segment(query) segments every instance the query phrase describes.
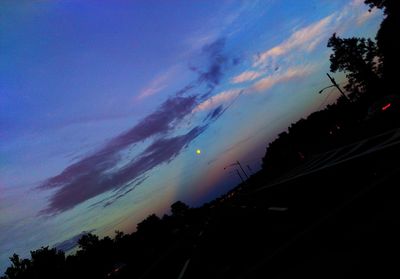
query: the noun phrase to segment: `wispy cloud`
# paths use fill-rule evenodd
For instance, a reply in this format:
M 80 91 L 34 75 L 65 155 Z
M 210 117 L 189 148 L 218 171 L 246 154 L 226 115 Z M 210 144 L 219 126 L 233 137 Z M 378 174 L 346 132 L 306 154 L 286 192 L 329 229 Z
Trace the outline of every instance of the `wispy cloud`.
M 224 50 L 226 42 L 226 38 L 220 37 L 214 41 L 210 43 L 203 46 L 201 50 L 201 57 L 204 61 L 201 66 L 189 66 L 189 69 L 197 74 L 197 79 L 189 84 L 185 87 L 190 90 L 197 86 L 206 86 L 207 88 L 206 92 L 202 95 L 204 99 L 205 98 L 210 95 L 215 88 L 220 84 L 226 72 L 227 71 L 238 64 L 238 61 L 241 61 L 239 57 L 232 58 L 227 55 Z
M 379 15 L 378 9 L 375 8 L 370 11 L 366 11 L 360 15 L 358 16 L 356 21 L 359 26 L 364 24 L 368 21 L 372 19 L 376 16 Z
M 205 130 L 224 110 L 217 112 L 204 123 L 198 125 L 194 124 L 189 132 L 183 132 L 179 130 L 180 124 L 188 115 L 192 114 L 199 101 L 207 97 L 221 81 L 226 69 L 234 65 L 231 59 L 224 54 L 225 39 L 221 38 L 203 47 L 203 53 L 207 66 L 195 69 L 198 74 L 197 79 L 178 90 L 175 95 L 164 102 L 152 113 L 140 121 L 132 128 L 112 139 L 97 151 L 68 166 L 59 174 L 49 178 L 37 188 L 41 190 L 53 189 L 47 207 L 40 212 L 40 214 L 56 214 L 70 209 L 96 196 L 109 191 L 115 191 L 104 201 L 107 206 L 133 190 L 126 185 L 132 185 L 149 171 L 161 164 L 167 163 L 178 155 L 188 144 Z M 141 92 L 140 96 L 143 98 L 155 93 L 165 87 L 167 82 L 175 74 L 174 67 L 170 70 L 153 80 L 149 86 Z M 150 141 L 150 146 L 130 161 L 121 166 L 122 159 L 121 155 L 127 147 L 146 141 Z M 188 92 L 196 89 L 196 94 L 188 96 Z
M 370 19 L 379 14 L 376 9 L 369 13 L 367 7 L 364 3 L 364 0 L 354 0 L 342 7 L 342 9 L 327 16 L 317 21 L 299 29 L 292 34 L 285 40 L 281 43 L 260 53 L 254 57 L 253 67 L 258 67 L 275 61 L 277 58 L 289 55 L 298 54 L 302 52 L 311 52 L 321 43 L 326 41 L 334 32 L 342 32 L 356 25 L 362 25 Z
M 197 82 L 195 82 L 197 86 L 203 84 L 207 85 L 210 89 L 214 89 L 220 82 L 224 74 L 224 70 L 228 68 L 234 64 L 232 60 L 224 53 L 226 38 L 220 37 L 209 43 L 203 45 L 201 53 L 205 60 L 206 65 L 202 68 L 198 67 L 189 68 L 198 74 Z M 152 80 L 149 85 L 142 89 L 137 97 L 139 100 L 153 95 L 167 88 L 168 84 L 177 74 L 177 66 L 174 66 L 169 69 Z M 182 88 L 182 92 L 192 89 L 195 85 L 191 83 Z
M 298 50 L 311 51 L 326 37 L 326 33 L 329 28 L 329 26 L 333 19 L 333 14 L 326 17 L 297 31 L 293 33 L 290 37 L 280 44 L 263 52 L 255 57 L 255 60 L 253 66 L 257 67 L 264 63 L 270 59 L 276 58 L 294 50 Z
M 341 33 L 351 28 L 356 26 L 360 26 L 364 24 L 376 16 L 382 13 L 377 9 L 372 9 L 370 13 L 368 7 L 364 2 L 364 0 L 353 0 L 348 4 L 341 10 L 336 13 L 334 24 L 333 23 L 330 32 L 330 36 L 333 32 L 337 33 Z
M 148 176 L 138 176 L 132 181 L 128 183 L 124 186 L 120 188 L 115 191 L 110 195 L 109 195 L 103 199 L 92 204 L 87 208 L 94 208 L 100 205 L 104 207 L 106 207 L 112 204 L 132 191 L 147 180 Z
M 218 107 L 219 106 L 229 101 L 231 101 L 240 95 L 243 91 L 243 89 L 232 89 L 230 90 L 224 91 L 209 98 L 201 103 L 195 107 L 193 111 L 195 112 L 207 110 Z
M 149 97 L 161 91 L 167 87 L 168 86 L 168 82 L 175 76 L 176 72 L 176 67 L 172 67 L 165 72 L 159 75 L 151 81 L 149 85 L 142 89 L 137 97 L 138 101 L 144 98 Z
M 294 68 L 296 67 L 287 69 L 287 70 L 281 73 L 268 76 L 262 79 L 255 83 L 252 87 L 253 90 L 258 91 L 265 91 L 269 89 L 275 85 L 279 83 L 287 82 L 295 79 L 307 76 L 313 72 L 315 68 L 314 66 L 308 65 L 307 66 Z
M 237 83 L 241 83 L 254 80 L 258 78 L 262 75 L 262 73 L 258 71 L 246 71 L 236 76 L 231 79 L 231 82 L 235 84 Z
M 227 109 L 222 105 L 219 106 L 209 113 L 205 119 L 205 121 L 210 120 L 214 120 L 221 116 L 224 112 Z
M 205 111 L 212 109 L 216 109 L 220 108 L 220 106 L 232 101 L 237 98 L 242 94 L 251 94 L 257 92 L 270 90 L 275 84 L 286 82 L 307 76 L 315 70 L 316 66 L 314 65 L 306 65 L 299 67 L 292 67 L 284 71 L 281 71 L 265 77 L 246 88 L 239 88 L 227 90 L 215 95 L 210 97 L 198 105 L 193 109 L 194 112 Z
M 96 170 L 96 165 L 86 173 L 75 178 L 68 179 L 54 194 L 50 199 L 48 207 L 41 214 L 51 214 L 65 211 L 91 198 L 107 191 L 120 188 L 150 170 L 161 164 L 170 162 L 174 158 L 194 139 L 204 131 L 207 125 L 194 128 L 185 134 L 169 138 L 162 138 L 155 141 L 134 160 L 119 170 L 113 173 L 108 175 L 103 172 Z M 132 190 L 128 189 L 126 192 L 121 194 L 116 197 L 117 200 Z M 115 201 L 115 198 L 104 205 L 106 206 Z M 100 165 L 97 162 L 97 167 Z
M 199 71 L 199 77 L 198 82 L 203 83 L 203 82 L 207 84 L 209 88 L 213 88 L 219 84 L 223 75 L 223 68 L 226 67 L 229 62 L 228 58 L 223 52 L 224 47 L 226 42 L 226 38 L 220 38 L 213 42 L 213 43 L 203 46 L 203 54 L 207 57 L 208 61 L 208 65 L 205 71 Z
M 315 65 L 306 64 L 304 65 L 299 65 L 297 57 L 305 52 L 312 52 L 317 46 L 326 41 L 331 34 L 337 31 L 345 30 L 357 23 L 362 24 L 374 15 L 369 14 L 365 14 L 366 8 L 362 0 L 353 0 L 342 8 L 342 9 L 304 27 L 300 28 L 279 44 L 262 52 L 255 56 L 251 67 L 245 70 L 240 74 L 235 76 L 230 79 L 231 83 L 236 84 L 248 82 L 253 82 L 248 87 L 238 89 L 236 88 L 226 90 L 208 98 L 196 106 L 193 112 L 222 109 L 222 105 L 232 101 L 240 95 L 267 91 L 277 84 L 286 82 L 307 76 L 315 70 Z M 283 64 L 271 70 L 267 70 L 264 66 L 268 64 L 275 64 L 278 62 Z M 203 78 L 211 73 L 215 72 L 219 80 L 218 70 L 220 69 L 219 65 L 213 71 L 211 66 L 207 75 L 200 75 Z M 211 49 L 218 49 L 218 45 L 224 41 L 220 41 L 211 47 Z M 207 79 L 212 83 L 212 78 Z M 218 57 L 218 55 L 213 55 L 213 57 Z M 269 76 L 265 76 L 268 72 Z
M 45 213 L 54 213 L 66 210 L 95 196 L 110 190 L 119 188 L 147 170 L 149 166 L 153 167 L 165 160 L 158 161 L 154 158 L 151 164 L 142 165 L 143 169 L 136 165 L 136 172 L 132 171 L 129 175 L 121 171 L 111 174 L 107 174 L 107 170 L 111 169 L 116 166 L 120 159 L 119 152 L 131 145 L 151 138 L 157 135 L 164 135 L 173 129 L 173 124 L 181 120 L 192 111 L 196 103 L 196 96 L 189 97 L 177 97 L 171 98 L 166 101 L 154 112 L 146 117 L 131 129 L 108 142 L 105 146 L 93 154 L 82 159 L 66 168 L 59 174 L 46 180 L 39 188 L 44 189 L 56 188 L 57 190 L 50 199 L 49 207 L 42 212 Z

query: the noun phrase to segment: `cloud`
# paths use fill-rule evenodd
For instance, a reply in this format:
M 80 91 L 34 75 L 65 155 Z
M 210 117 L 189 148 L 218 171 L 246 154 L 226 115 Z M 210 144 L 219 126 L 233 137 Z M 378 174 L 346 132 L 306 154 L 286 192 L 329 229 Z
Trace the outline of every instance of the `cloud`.
M 139 100 L 153 95 L 161 91 L 167 87 L 168 85 L 168 81 L 174 77 L 176 73 L 176 67 L 172 67 L 152 80 L 148 86 L 142 89 L 137 97 Z
M 223 69 L 227 66 L 230 61 L 227 57 L 223 52 L 224 47 L 226 42 L 225 38 L 219 38 L 212 43 L 204 46 L 202 50 L 203 54 L 207 57 L 208 61 L 208 66 L 204 72 L 198 70 L 199 76 L 198 81 L 201 83 L 205 82 L 209 88 L 213 88 L 219 84 L 223 76 Z
M 187 133 L 179 136 L 159 139 L 155 141 L 133 161 L 114 173 L 105 175 L 104 173 L 93 170 L 71 181 L 67 181 L 65 185 L 58 189 L 50 199 L 48 207 L 41 214 L 49 214 L 62 212 L 72 208 L 77 205 L 95 196 L 110 190 L 117 189 L 123 186 L 157 166 L 163 163 L 168 163 L 179 154 L 181 150 L 206 129 L 207 125 L 199 127 L 195 127 Z M 118 199 L 132 190 L 128 190 L 115 198 Z M 104 206 L 107 206 L 116 200 L 107 202 Z
M 205 69 L 201 69 L 197 67 L 191 66 L 190 69 L 198 74 L 197 81 L 190 83 L 178 91 L 177 95 L 182 94 L 201 84 L 205 83 L 208 87 L 212 89 L 219 84 L 224 74 L 224 70 L 233 65 L 234 66 L 238 64 L 240 60 L 240 58 L 229 59 L 227 55 L 224 53 L 224 49 L 226 42 L 225 38 L 221 37 L 203 46 L 200 54 L 205 57 L 206 61 Z M 168 81 L 172 79 L 176 74 L 177 70 L 177 66 L 175 66 L 153 79 L 148 86 L 142 89 L 136 99 L 142 99 L 153 95 L 165 89 L 168 85 Z
M 205 59 L 205 65 L 197 66 L 189 65 L 189 69 L 197 74 L 197 78 L 185 86 L 176 93 L 177 96 L 181 96 L 190 91 L 198 87 L 206 86 L 207 88 L 203 94 L 199 94 L 200 100 L 208 97 L 212 93 L 216 86 L 220 84 L 221 80 L 228 69 L 233 66 L 236 66 L 240 63 L 241 59 L 238 55 L 234 58 L 230 58 L 224 51 L 226 39 L 221 37 L 212 42 L 203 46 L 201 50 L 201 55 L 202 59 Z
M 115 190 L 113 194 L 108 196 L 105 198 L 90 205 L 88 208 L 93 208 L 98 206 L 99 205 L 103 205 L 103 207 L 106 207 L 112 204 L 132 191 L 137 187 L 147 180 L 148 176 L 140 176 L 135 178 L 135 179 L 124 186 Z
M 207 99 L 195 107 L 193 111 L 195 112 L 207 110 L 217 107 L 229 101 L 233 100 L 239 96 L 243 91 L 243 89 L 232 89 L 230 90 L 224 91 Z
M 378 15 L 379 15 L 378 9 L 375 8 L 370 11 L 366 11 L 358 16 L 356 21 L 358 26 L 362 25 L 371 19 Z
M 369 8 L 364 2 L 364 0 L 353 0 L 340 11 L 335 14 L 335 21 L 329 33 L 341 33 L 348 29 L 353 27 L 362 25 L 375 16 L 379 14 L 379 10 L 373 9 L 369 13 Z
M 327 42 L 328 38 L 334 33 L 342 33 L 356 25 L 361 25 L 380 13 L 377 9 L 372 10 L 372 12 L 368 12 L 368 7 L 364 4 L 364 0 L 354 0 L 343 6 L 343 8 L 319 20 L 297 30 L 281 43 L 254 56 L 253 62 L 252 66 L 257 68 L 272 64 L 276 64 L 278 58 L 283 58 L 291 60 L 298 60 L 298 55 L 302 55 L 302 52 L 312 52 L 317 46 L 323 42 Z M 252 77 L 249 73 L 248 78 Z M 278 61 L 282 63 L 282 59 Z M 241 78 L 245 79 L 245 75 Z
M 147 87 L 141 90 L 140 94 L 137 97 L 137 99 L 143 99 L 143 98 L 151 96 L 166 88 L 167 85 L 164 83 L 165 79 L 164 76 L 160 76 L 160 77 L 152 81 L 150 85 Z
M 214 121 L 216 120 L 224 114 L 229 108 L 233 103 L 232 101 L 232 103 L 226 106 L 222 105 L 219 106 L 212 111 L 207 115 L 203 121 L 204 122 L 210 121 Z
M 96 169 L 98 171 L 108 169 L 110 165 L 114 165 L 117 160 L 117 153 L 124 148 L 130 145 L 144 140 L 155 135 L 165 133 L 172 129 L 172 123 L 189 114 L 196 103 L 196 96 L 189 97 L 177 97 L 166 100 L 160 107 L 160 108 L 145 118 L 131 129 L 111 140 L 108 144 L 91 156 L 86 157 L 79 161 L 68 167 L 60 174 L 47 180 L 44 184 L 39 187 L 44 188 L 51 188 L 61 186 L 75 178 L 85 174 L 90 170 Z
M 295 32 L 287 39 L 282 43 L 272 48 L 267 50 L 256 56 L 253 66 L 259 66 L 266 62 L 267 60 L 276 58 L 294 50 L 298 50 L 311 51 L 327 36 L 327 32 L 334 17 L 333 14 L 326 17 Z
M 365 5 L 364 1 L 366 0 L 354 0 L 349 4 L 352 6 L 365 6 Z
M 303 77 L 309 75 L 316 68 L 313 66 L 309 65 L 307 66 L 295 68 L 290 68 L 284 72 L 266 77 L 255 83 L 251 88 L 255 91 L 264 91 L 269 89 L 275 85 L 279 83 L 286 82 L 294 79 Z
M 218 109 L 224 104 L 228 102 L 233 101 L 242 94 L 249 94 L 261 91 L 265 91 L 271 88 L 275 85 L 279 83 L 285 82 L 306 76 L 312 73 L 315 69 L 315 65 L 306 65 L 301 67 L 294 67 L 290 68 L 283 72 L 275 73 L 272 75 L 265 77 L 249 86 L 248 88 L 232 89 L 224 91 L 209 98 L 205 100 L 194 108 L 192 112 L 207 111 L 205 110 L 215 109 L 213 113 Z M 209 119 L 208 115 L 205 119 Z
M 84 231 L 66 240 L 56 244 L 53 247 L 57 249 L 57 250 L 61 250 L 65 252 L 67 252 L 71 250 L 76 247 L 77 247 L 78 243 L 78 242 L 84 234 L 85 235 L 93 232 L 96 230 L 90 230 L 88 231 Z
M 122 197 L 125 193 L 118 192 L 151 169 L 174 158 L 186 145 L 208 127 L 209 123 L 192 129 L 189 133 L 177 137 L 167 138 L 168 134 L 176 133 L 177 124 L 194 111 L 197 104 L 208 96 L 220 82 L 226 69 L 230 66 L 234 65 L 233 60 L 224 55 L 225 39 L 220 38 L 202 48 L 202 54 L 206 59 L 205 69 L 198 68 L 194 69 L 198 74 L 197 79 L 187 84 L 172 97 L 167 100 L 155 111 L 140 121 L 132 128 L 111 140 L 96 152 L 67 167 L 60 173 L 48 179 L 37 188 L 43 190 L 51 189 L 55 190 L 50 197 L 48 205 L 40 214 L 55 214 L 65 211 L 98 195 L 112 190 L 117 191 L 117 195 L 112 196 L 115 200 L 104 200 L 104 202 L 113 202 Z M 153 144 L 134 160 L 118 170 L 114 171 L 121 161 L 121 154 L 123 149 L 146 140 L 153 140 Z M 175 72 L 174 68 L 154 79 L 138 96 L 142 98 L 152 95 L 165 88 L 167 82 Z M 206 92 L 191 96 L 186 96 L 189 91 L 200 88 L 205 84 Z M 212 121 L 218 118 L 217 114 L 207 120 Z M 157 153 L 152 151 L 162 147 Z
M 191 83 L 187 85 L 182 88 L 176 92 L 176 96 L 182 96 L 184 95 L 195 87 L 195 84 L 193 83 Z
M 116 166 L 120 159 L 119 152 L 131 145 L 145 140 L 158 135 L 164 135 L 172 130 L 175 123 L 181 120 L 187 115 L 191 113 L 196 103 L 196 96 L 190 96 L 186 97 L 178 96 L 167 100 L 154 112 L 146 117 L 132 128 L 108 142 L 105 146 L 93 154 L 82 159 L 66 168 L 59 174 L 48 179 L 38 187 L 41 189 L 57 189 L 50 199 L 49 206 L 41 213 L 54 213 L 66 210 L 97 195 L 107 191 L 121 187 L 125 183 L 129 182 L 128 177 L 131 181 L 136 176 L 121 176 L 121 172 L 110 178 L 110 174 L 104 174 L 109 170 Z
M 135 178 L 134 185 L 129 184 L 125 186 L 120 189 L 113 195 L 105 200 L 99 202 L 103 204 L 103 207 L 105 207 L 109 206 L 121 198 L 125 196 L 132 191 L 137 187 L 147 180 L 148 176 L 144 176 L 146 177 L 139 177 Z
M 224 109 L 223 105 L 221 105 L 219 106 L 207 115 L 206 120 L 212 119 L 210 120 L 216 119 L 223 113 Z
M 241 83 L 254 80 L 260 77 L 262 74 L 261 72 L 253 71 L 246 71 L 236 76 L 231 79 L 231 82 L 235 84 L 237 83 Z

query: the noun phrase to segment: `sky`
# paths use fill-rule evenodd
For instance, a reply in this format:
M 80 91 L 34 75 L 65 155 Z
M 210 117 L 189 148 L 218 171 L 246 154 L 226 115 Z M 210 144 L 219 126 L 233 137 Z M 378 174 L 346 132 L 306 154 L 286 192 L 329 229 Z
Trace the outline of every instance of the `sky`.
M 146 0 L 141 1 L 59 0 L 1 0 L 0 5 L 0 274 L 9 264 L 8 257 L 15 253 L 27 258 L 29 251 L 45 246 L 66 245 L 85 232 L 92 232 L 100 236 L 114 235 L 115 229 L 129 233 L 135 230 L 137 223 L 153 212 L 162 216 L 173 202 L 180 200 L 192 206 L 200 206 L 233 188 L 240 181 L 233 169 L 224 167 L 239 160 L 249 172 L 258 171 L 268 143 L 292 123 L 333 102 L 340 94 L 333 89 L 318 95 L 318 90 L 329 85 L 325 72 L 329 72 L 329 50 L 326 46 L 328 38 L 335 32 L 342 37 L 360 36 L 374 38 L 382 18 L 382 11 L 368 9 L 361 0 L 265 0 L 177 1 Z M 344 83 L 343 75 L 335 74 L 336 79 Z

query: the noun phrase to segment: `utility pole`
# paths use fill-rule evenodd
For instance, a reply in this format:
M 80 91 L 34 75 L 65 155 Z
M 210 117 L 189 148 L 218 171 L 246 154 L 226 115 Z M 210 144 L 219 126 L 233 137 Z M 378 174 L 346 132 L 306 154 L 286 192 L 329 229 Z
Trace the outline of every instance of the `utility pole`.
M 332 83 L 333 85 L 331 86 L 335 86 L 347 101 L 350 102 L 350 100 L 344 93 L 338 85 L 333 77 L 330 76 L 329 73 L 326 73 L 328 77 Z
M 244 170 L 239 161 L 237 160 L 236 162 L 229 165 L 225 167 L 224 166 L 224 170 L 228 168 L 228 167 L 232 167 L 238 165 L 245 176 L 247 180 L 248 178 L 249 180 L 249 177 L 245 171 Z M 239 171 L 236 169 L 237 174 L 238 174 L 242 181 L 243 182 L 245 182 Z
M 242 167 L 239 161 L 237 160 L 236 162 L 239 166 L 242 171 L 246 177 L 246 179 L 250 179 L 249 178 L 247 174 Z
M 245 183 L 245 182 L 240 173 L 237 169 L 236 170 L 235 168 L 236 172 L 240 178 L 243 184 Z

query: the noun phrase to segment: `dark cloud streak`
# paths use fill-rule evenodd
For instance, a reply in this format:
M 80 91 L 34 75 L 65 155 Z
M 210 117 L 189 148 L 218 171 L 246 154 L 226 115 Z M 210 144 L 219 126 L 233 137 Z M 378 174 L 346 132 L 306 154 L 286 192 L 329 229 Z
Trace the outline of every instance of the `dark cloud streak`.
M 112 204 L 113 203 L 120 198 L 121 198 L 133 190 L 138 186 L 142 184 L 143 182 L 147 180 L 148 176 L 140 176 L 136 178 L 133 181 L 122 187 L 114 190 L 117 190 L 112 195 L 92 204 L 87 208 L 91 209 L 94 208 L 100 205 L 108 204 Z
M 207 56 L 209 63 L 207 70 L 203 72 L 199 71 L 199 77 L 198 82 L 205 82 L 209 88 L 215 88 L 220 82 L 222 78 L 223 74 L 223 70 L 227 63 L 229 61 L 227 57 L 223 52 L 226 41 L 225 38 L 220 38 L 213 42 L 203 47 L 203 54 Z
M 167 100 L 154 112 L 143 119 L 132 128 L 111 140 L 105 146 L 94 153 L 67 167 L 59 174 L 50 178 L 40 185 L 38 189 L 57 189 L 50 198 L 48 206 L 39 214 L 55 214 L 68 210 L 89 199 L 110 190 L 120 190 L 112 196 L 103 200 L 106 206 L 114 202 L 128 193 L 136 186 L 122 193 L 126 186 L 153 168 L 163 163 L 167 163 L 177 156 L 179 152 L 208 127 L 209 123 L 194 128 L 186 134 L 173 137 L 168 137 L 178 123 L 191 113 L 199 101 L 209 96 L 222 79 L 224 72 L 231 63 L 230 59 L 223 53 L 226 41 L 223 37 L 203 47 L 202 52 L 206 57 L 207 65 L 205 70 L 196 69 L 198 76 L 197 80 L 188 84 L 176 92 L 175 96 Z M 140 155 L 121 169 L 111 173 L 110 172 L 121 160 L 121 152 L 128 147 L 152 138 L 156 138 L 152 144 Z M 226 109 L 219 107 L 208 116 L 208 122 L 216 120 Z M 197 93 L 191 96 L 184 96 L 190 91 L 203 86 L 206 86 L 204 94 Z
M 131 181 L 157 166 L 163 163 L 168 163 L 180 153 L 188 144 L 205 130 L 207 126 L 203 126 L 194 128 L 186 134 L 170 138 L 163 138 L 155 141 L 135 160 L 123 168 L 112 174 L 105 174 L 101 172 L 91 171 L 83 175 L 69 183 L 67 183 L 62 187 L 51 197 L 49 205 L 42 213 L 44 214 L 57 213 L 67 210 L 93 197 L 110 190 L 122 187 Z M 124 193 L 120 194 L 113 200 L 106 202 L 105 206 L 109 205 L 116 200 L 122 197 L 133 189 L 129 189 Z
M 39 186 L 40 189 L 45 189 L 58 188 L 54 195 L 50 198 L 49 205 L 42 213 L 55 213 L 67 210 L 84 201 L 106 191 L 120 187 L 145 171 L 149 170 L 149 168 L 137 169 L 136 176 L 125 174 L 126 170 L 122 170 L 118 175 L 108 175 L 104 172 L 114 167 L 120 159 L 119 152 L 131 145 L 140 142 L 157 135 L 164 135 L 173 129 L 175 123 L 181 121 L 186 115 L 190 114 L 193 108 L 196 104 L 196 96 L 181 97 L 177 96 L 169 99 L 162 104 L 160 108 L 145 118 L 131 129 L 113 139 L 101 149 L 93 154 L 71 165 L 59 174 L 49 179 Z M 155 166 L 158 160 L 154 159 L 154 164 L 150 164 L 146 162 L 148 166 Z

